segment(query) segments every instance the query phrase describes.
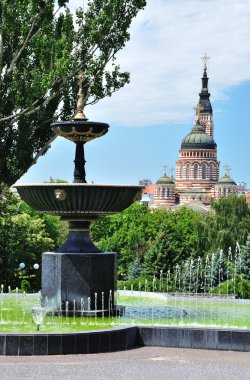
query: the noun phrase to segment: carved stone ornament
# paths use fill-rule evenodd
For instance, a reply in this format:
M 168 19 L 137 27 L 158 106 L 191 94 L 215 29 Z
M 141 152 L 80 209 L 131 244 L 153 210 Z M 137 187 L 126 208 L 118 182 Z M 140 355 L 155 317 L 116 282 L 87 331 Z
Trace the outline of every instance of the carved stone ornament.
M 55 189 L 54 192 L 56 199 L 60 201 L 64 201 L 66 198 L 67 194 L 65 190 L 59 189 Z

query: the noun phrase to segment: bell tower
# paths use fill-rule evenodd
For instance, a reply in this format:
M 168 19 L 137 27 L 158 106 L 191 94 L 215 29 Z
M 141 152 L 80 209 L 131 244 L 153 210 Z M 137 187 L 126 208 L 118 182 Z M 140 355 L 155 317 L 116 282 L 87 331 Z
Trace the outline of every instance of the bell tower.
M 211 58 L 206 55 L 206 52 L 202 58 L 201 58 L 203 62 L 203 77 L 201 78 L 202 82 L 202 86 L 201 91 L 199 94 L 199 104 L 201 107 L 200 117 L 199 120 L 201 124 L 205 127 L 205 131 L 209 136 L 213 137 L 214 126 L 213 125 L 213 112 L 212 107 L 210 101 L 210 94 L 208 90 L 208 81 L 209 79 L 207 75 L 208 61 Z

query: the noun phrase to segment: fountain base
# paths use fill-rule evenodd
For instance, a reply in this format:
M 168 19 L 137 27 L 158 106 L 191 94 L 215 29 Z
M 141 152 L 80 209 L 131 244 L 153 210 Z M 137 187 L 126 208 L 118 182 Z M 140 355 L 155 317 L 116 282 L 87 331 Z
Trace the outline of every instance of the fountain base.
M 116 253 L 105 252 L 97 253 L 76 253 L 54 252 L 47 252 L 42 254 L 42 304 L 54 310 L 61 310 L 63 313 L 77 311 L 84 313 L 93 313 L 104 310 L 110 312 L 116 308 Z

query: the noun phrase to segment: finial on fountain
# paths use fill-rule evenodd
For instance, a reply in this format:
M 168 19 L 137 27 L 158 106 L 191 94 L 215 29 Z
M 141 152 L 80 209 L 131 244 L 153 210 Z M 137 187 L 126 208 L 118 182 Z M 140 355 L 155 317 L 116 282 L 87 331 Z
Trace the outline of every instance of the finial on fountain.
M 77 107 L 76 112 L 73 118 L 75 120 L 88 120 L 83 111 L 84 109 L 84 104 L 82 87 L 84 80 L 85 77 L 83 72 L 79 72 L 79 73 L 77 76 L 79 80 L 79 88 L 77 96 L 78 96 Z

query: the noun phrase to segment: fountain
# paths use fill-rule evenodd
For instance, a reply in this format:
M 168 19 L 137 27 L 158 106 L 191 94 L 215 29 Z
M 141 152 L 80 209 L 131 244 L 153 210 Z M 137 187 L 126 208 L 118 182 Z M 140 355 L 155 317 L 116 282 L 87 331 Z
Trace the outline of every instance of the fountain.
M 198 257 L 196 268 L 193 260 L 184 264 L 184 277 L 181 266 L 177 265 L 173 273 L 160 271 L 158 279 L 155 275 L 152 279 L 152 292 L 149 293 L 150 279 L 146 279 L 138 284 L 138 292 L 132 286 L 128 295 L 131 301 L 125 300 L 126 290 L 116 292 L 116 253 L 100 251 L 91 240 L 89 233 L 90 224 L 102 216 L 120 212 L 140 198 L 142 187 L 122 185 L 99 185 L 86 183 L 84 148 L 85 143 L 108 133 L 108 124 L 88 121 L 83 111 L 83 96 L 82 91 L 83 75 L 79 75 L 79 86 L 77 110 L 73 120 L 52 123 L 53 132 L 76 144 L 74 179 L 74 183 L 47 183 L 16 186 L 21 198 L 36 210 L 59 216 L 69 223 L 69 233 L 65 244 L 55 252 L 45 252 L 42 256 L 42 288 L 41 297 L 26 295 L 13 294 L 9 286 L 7 294 L 1 285 L 0 300 L 0 324 L 4 325 L 10 323 L 22 324 L 22 333 L 16 333 L 6 329 L 0 336 L 0 355 L 28 355 L 77 354 L 114 351 L 142 345 L 157 345 L 169 347 L 182 347 L 250 351 L 250 332 L 248 323 L 241 328 L 221 325 L 221 320 L 225 319 L 225 310 L 216 308 L 219 302 L 212 297 L 208 297 L 215 273 L 220 282 L 223 274 L 222 267 L 223 253 L 219 257 L 220 262 L 217 269 L 214 260 L 214 256 L 206 260 L 204 269 Z M 237 314 L 243 309 L 245 321 L 250 305 L 227 298 L 224 303 L 231 303 Z M 104 330 L 98 330 L 98 319 Z M 181 292 L 188 293 L 188 297 L 180 296 Z M 175 294 L 170 294 L 173 282 Z M 203 289 L 203 298 L 199 296 L 199 290 Z M 118 306 L 117 295 L 121 303 L 125 306 Z M 95 330 L 83 331 L 86 326 Z M 230 315 L 226 309 L 227 321 Z M 231 252 L 227 255 L 231 261 Z M 229 271 L 225 274 L 229 280 Z M 236 277 L 236 262 L 234 277 Z M 26 264 L 20 263 L 21 268 Z M 209 327 L 207 321 L 211 322 Z
M 95 295 L 104 295 L 96 298 L 89 308 L 88 313 L 103 314 L 122 312 L 122 307 L 116 307 L 116 253 L 103 252 L 95 246 L 90 237 L 89 232 L 90 224 L 102 216 L 120 212 L 128 207 L 135 201 L 140 199 L 143 186 L 121 185 L 99 185 L 86 183 L 84 148 L 85 143 L 102 136 L 108 132 L 109 125 L 105 123 L 88 121 L 83 111 L 83 97 L 82 86 L 84 77 L 81 72 L 78 76 L 79 80 L 79 86 L 77 110 L 73 120 L 54 122 L 52 128 L 55 134 L 63 137 L 75 143 L 76 147 L 75 154 L 75 160 L 74 179 L 73 183 L 48 183 L 24 185 L 16 185 L 20 197 L 35 210 L 60 216 L 61 220 L 69 222 L 69 232 L 67 242 L 55 252 L 45 252 L 42 256 L 42 302 L 51 308 L 53 301 L 53 308 L 66 312 L 66 301 L 69 312 L 75 309 L 76 314 L 82 314 L 81 301 L 87 304 L 89 299 L 93 302 Z M 110 291 L 112 300 L 110 304 Z

